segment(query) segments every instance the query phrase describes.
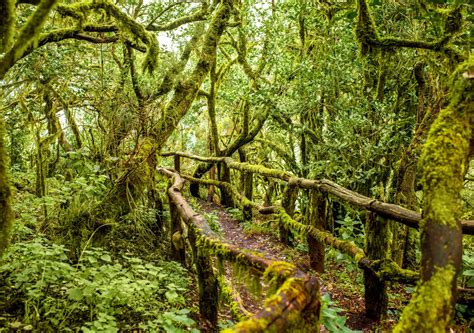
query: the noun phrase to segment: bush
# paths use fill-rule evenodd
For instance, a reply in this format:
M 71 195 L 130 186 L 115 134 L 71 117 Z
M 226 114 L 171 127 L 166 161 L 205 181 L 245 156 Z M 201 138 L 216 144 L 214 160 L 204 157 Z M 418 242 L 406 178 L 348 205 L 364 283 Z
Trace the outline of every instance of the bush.
M 187 289 L 188 282 L 185 269 L 175 262 L 150 263 L 137 258 L 124 256 L 114 260 L 109 253 L 99 248 L 84 250 L 78 264 L 73 266 L 68 260 L 67 251 L 63 246 L 53 244 L 44 238 L 37 237 L 30 241 L 13 244 L 0 263 L 0 309 L 1 313 L 0 324 L 8 330 L 15 328 L 25 330 L 50 331 L 115 332 L 119 330 L 142 329 L 151 332 L 163 330 L 177 332 L 193 330 L 194 322 L 188 315 L 184 294 Z

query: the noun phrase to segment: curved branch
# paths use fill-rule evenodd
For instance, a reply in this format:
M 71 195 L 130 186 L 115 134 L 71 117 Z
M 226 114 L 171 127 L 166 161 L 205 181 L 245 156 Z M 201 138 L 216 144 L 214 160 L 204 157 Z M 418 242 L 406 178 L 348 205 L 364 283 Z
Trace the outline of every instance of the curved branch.
M 462 60 L 462 56 L 448 45 L 449 42 L 462 25 L 458 22 L 463 18 L 460 14 L 460 6 L 456 7 L 448 13 L 445 27 L 444 36 L 436 40 L 431 41 L 413 40 L 401 38 L 397 38 L 392 36 L 380 37 L 366 0 L 357 0 L 358 10 L 358 22 L 355 30 L 357 38 L 361 44 L 361 50 L 362 54 L 366 53 L 368 47 L 374 47 L 382 49 L 404 48 L 411 48 L 424 49 L 436 51 L 442 51 L 448 55 L 450 55 L 456 60 Z
M 175 20 L 166 24 L 160 25 L 156 25 L 152 23 L 148 24 L 146 28 L 149 31 L 167 31 L 175 29 L 185 24 L 194 22 L 203 21 L 207 19 L 209 12 L 207 5 L 204 5 L 201 9 L 187 16 L 182 17 Z

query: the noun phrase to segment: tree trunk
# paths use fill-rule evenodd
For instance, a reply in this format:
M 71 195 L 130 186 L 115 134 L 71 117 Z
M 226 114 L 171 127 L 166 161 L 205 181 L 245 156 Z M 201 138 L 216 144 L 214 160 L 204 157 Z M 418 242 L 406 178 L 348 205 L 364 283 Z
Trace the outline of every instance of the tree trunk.
M 472 55 L 469 60 L 459 66 L 450 78 L 450 104 L 442 110 L 430 129 L 420 162 L 422 168 L 424 196 L 421 230 L 422 264 L 421 274 L 422 282 L 402 315 L 401 320 L 393 332 L 445 332 L 454 313 L 456 278 L 460 268 L 462 253 L 462 234 L 460 222 L 460 215 L 462 211 L 462 203 L 460 193 L 464 186 L 464 177 L 468 168 L 471 141 L 473 137 L 474 119 L 474 81 L 469 73 L 474 72 L 474 59 Z
M 0 118 L 0 254 L 1 256 L 9 245 L 12 224 L 13 222 L 13 216 L 11 208 L 11 202 L 12 192 L 10 186 L 8 174 L 8 160 L 5 142 L 5 126 L 3 120 Z

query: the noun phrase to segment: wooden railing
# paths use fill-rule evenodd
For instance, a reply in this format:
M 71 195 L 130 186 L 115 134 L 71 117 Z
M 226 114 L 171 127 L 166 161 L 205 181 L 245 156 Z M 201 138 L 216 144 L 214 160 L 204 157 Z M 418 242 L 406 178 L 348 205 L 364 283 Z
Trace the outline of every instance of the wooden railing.
M 307 275 L 290 263 L 270 260 L 258 253 L 251 253 L 226 242 L 213 232 L 207 222 L 201 215 L 196 213 L 182 195 L 181 191 L 185 180 L 176 172 L 159 167 L 159 172 L 172 179 L 172 183 L 168 190 L 171 216 L 172 248 L 172 256 L 181 261 L 185 260 L 185 247 L 177 239 L 186 239 L 190 246 L 193 260 L 197 273 L 199 289 L 200 312 L 204 319 L 209 322 L 211 328 L 217 327 L 218 302 L 218 286 L 212 262 L 212 257 L 222 262 L 228 262 L 239 265 L 253 274 L 257 274 L 261 277 L 276 290 L 275 294 L 269 296 L 265 299 L 262 310 L 225 332 L 277 332 L 286 331 L 293 326 L 305 327 L 307 332 L 317 332 L 319 328 L 319 282 L 315 276 Z
M 228 157 L 204 157 L 181 152 L 167 152 L 161 156 L 174 156 L 174 170 L 159 169 L 161 172 L 175 179 L 175 185 L 169 189 L 170 205 L 184 208 L 187 204 L 180 192 L 184 180 L 197 184 L 220 187 L 222 195 L 230 196 L 233 202 L 243 210 L 253 209 L 263 214 L 278 214 L 280 240 L 284 243 L 288 243 L 288 232 L 292 231 L 308 238 L 310 263 L 316 272 L 321 272 L 324 266 L 325 247 L 330 246 L 351 257 L 364 272 L 364 277 L 372 287 L 365 295 L 366 311 L 373 311 L 379 316 L 384 307 L 374 303 L 387 302 L 385 282 L 390 281 L 414 283 L 419 279 L 419 273 L 407 269 L 403 269 L 386 256 L 382 255 L 377 258 L 369 258 L 365 253 L 374 253 L 369 243 L 364 251 L 352 242 L 338 239 L 322 227 L 320 222 L 304 224 L 293 219 L 287 205 L 288 199 L 297 188 L 307 189 L 335 197 L 339 200 L 353 205 L 377 215 L 380 219 L 372 219 L 377 223 L 386 224 L 388 220 L 398 222 L 413 228 L 418 228 L 421 217 L 419 213 L 399 206 L 367 197 L 343 187 L 329 180 L 308 179 L 296 177 L 288 172 L 247 163 L 239 163 Z M 225 179 L 217 180 L 195 178 L 181 173 L 181 161 L 182 157 L 218 165 L 224 168 L 237 170 L 243 173 L 260 175 L 281 180 L 288 184 L 281 206 L 264 207 L 247 198 L 231 184 L 228 170 Z M 250 323 L 256 324 L 261 322 L 267 325 L 271 322 L 279 328 L 293 324 L 287 319 L 296 317 L 288 314 L 293 311 L 303 313 L 305 318 L 310 318 L 314 322 L 318 317 L 319 301 L 317 293 L 311 292 L 311 286 L 316 287 L 317 281 L 291 267 L 292 276 L 288 275 L 288 271 L 280 272 L 280 276 L 286 276 L 286 281 L 300 281 L 298 294 L 302 295 L 300 305 L 288 306 L 289 299 L 298 295 L 281 297 L 287 287 L 284 282 L 279 292 L 280 296 L 275 297 L 281 302 L 274 308 L 266 306 L 264 311 L 251 318 L 246 324 L 242 323 L 236 326 L 237 331 L 249 331 Z M 211 249 L 215 255 L 222 248 L 230 261 L 243 257 L 247 258 L 245 264 L 258 269 L 263 273 L 275 264 L 269 262 L 256 265 L 263 258 L 240 254 L 243 249 L 238 249 L 218 239 L 203 220 L 191 210 L 182 208 L 173 208 L 183 212 L 178 215 L 194 228 L 201 239 L 200 244 Z M 463 234 L 474 235 L 474 221 L 461 221 Z M 316 202 L 321 213 L 327 202 L 327 197 Z M 262 322 L 257 318 L 273 318 Z M 286 309 L 285 316 L 280 310 Z M 209 296 L 200 295 L 204 298 Z

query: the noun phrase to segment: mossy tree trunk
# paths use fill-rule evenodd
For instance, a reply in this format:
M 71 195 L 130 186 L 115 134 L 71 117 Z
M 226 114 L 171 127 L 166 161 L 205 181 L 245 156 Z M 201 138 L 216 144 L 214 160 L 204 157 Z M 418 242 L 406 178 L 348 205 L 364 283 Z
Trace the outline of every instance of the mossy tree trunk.
M 0 121 L 0 256 L 9 245 L 11 229 L 13 221 L 13 216 L 11 208 L 11 203 L 12 193 L 9 181 L 8 170 L 8 160 L 5 141 L 5 126 L 2 118 Z
M 253 201 L 253 174 L 250 172 L 241 171 L 241 176 L 240 183 L 241 191 L 242 195 L 246 197 L 248 200 Z M 246 205 L 243 209 L 243 214 L 246 221 L 252 221 L 252 207 Z M 239 155 L 241 164 L 242 163 L 248 162 L 247 154 L 244 149 L 239 149 Z
M 472 79 L 474 70 L 474 56 L 457 67 L 450 80 L 450 104 L 442 110 L 430 129 L 420 162 L 422 168 L 424 197 L 421 230 L 422 263 L 421 270 L 422 282 L 403 314 L 394 332 L 445 332 L 454 313 L 456 278 L 460 268 L 462 253 L 462 234 L 460 222 L 460 215 L 462 211 L 462 203 L 460 193 L 464 186 L 464 177 L 468 168 L 474 124 L 474 80 Z
M 309 224 L 320 230 L 325 230 L 327 225 L 328 205 L 327 195 L 319 191 L 314 190 L 310 192 L 309 208 Z M 325 244 L 319 241 L 308 233 L 307 239 L 309 251 L 310 267 L 319 273 L 324 273 L 325 248 Z

